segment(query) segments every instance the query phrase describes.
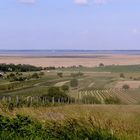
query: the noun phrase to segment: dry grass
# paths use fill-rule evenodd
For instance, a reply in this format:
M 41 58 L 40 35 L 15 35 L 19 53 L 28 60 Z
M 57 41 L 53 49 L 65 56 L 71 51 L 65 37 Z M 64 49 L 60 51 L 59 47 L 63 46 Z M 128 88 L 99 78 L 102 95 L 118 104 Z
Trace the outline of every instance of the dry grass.
M 20 114 L 27 115 L 33 118 L 43 122 L 50 121 L 56 121 L 63 122 L 67 119 L 74 118 L 78 120 L 83 122 L 84 125 L 88 125 L 89 120 L 92 119 L 92 120 L 95 124 L 99 125 L 103 128 L 109 129 L 110 130 L 116 133 L 122 137 L 125 136 L 129 138 L 127 139 L 136 139 L 140 138 L 140 106 L 138 105 L 65 105 L 67 106 L 51 107 L 29 108 L 20 108 L 16 109 L 12 112 L 5 112 L 1 110 L 0 113 L 4 115 L 13 116 L 17 115 L 15 114 Z
M 140 117 L 139 119 L 140 113 L 140 106 L 138 105 L 68 105 L 66 106 L 52 107 L 28 108 L 22 108 L 16 109 L 12 112 L 5 112 L 1 110 L 0 113 L 6 115 L 11 116 L 15 116 L 16 114 L 20 114 L 27 115 L 31 117 L 40 121 L 44 122 L 48 120 L 64 121 L 69 118 L 75 118 L 81 120 L 81 119 L 87 122 L 89 118 L 91 118 L 96 121 L 95 122 L 99 124 L 103 127 L 106 127 L 113 130 L 114 131 L 120 133 L 130 133 L 130 130 L 132 134 L 139 134 L 140 132 Z

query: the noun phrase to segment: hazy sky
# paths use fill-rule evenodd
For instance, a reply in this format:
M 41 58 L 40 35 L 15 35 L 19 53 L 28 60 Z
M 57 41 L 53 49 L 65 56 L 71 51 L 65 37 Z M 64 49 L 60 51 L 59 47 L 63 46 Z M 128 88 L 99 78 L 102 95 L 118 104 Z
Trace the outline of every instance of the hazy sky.
M 140 49 L 140 0 L 0 0 L 0 49 L 94 49 L 104 49 Z

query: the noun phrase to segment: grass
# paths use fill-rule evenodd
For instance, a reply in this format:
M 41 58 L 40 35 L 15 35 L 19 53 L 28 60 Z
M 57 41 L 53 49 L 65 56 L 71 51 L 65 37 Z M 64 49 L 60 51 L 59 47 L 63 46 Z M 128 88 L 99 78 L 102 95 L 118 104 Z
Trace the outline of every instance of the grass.
M 84 125 L 82 120 L 78 120 L 73 118 L 70 118 L 66 120 L 62 123 L 63 122 L 48 121 L 44 124 L 41 123 L 36 121 L 31 120 L 29 117 L 18 115 L 17 114 L 15 118 L 11 118 L 3 116 L 0 116 L 0 135 L 1 139 L 12 140 L 18 139 L 22 139 L 31 140 L 31 139 L 38 140 L 63 140 L 78 140 L 93 139 L 97 139 L 102 140 L 102 139 L 106 140 L 110 139 L 111 140 L 116 140 L 118 139 L 116 135 L 115 137 L 115 134 L 112 134 L 111 131 L 107 130 L 104 129 L 99 126 L 95 125 L 93 119 L 92 121 L 91 117 L 87 123 L 90 125 Z M 13 127 L 8 127 L 11 126 Z
M 33 120 L 37 120 L 39 122 L 43 124 L 48 124 L 52 126 L 52 121 L 55 125 L 51 129 L 54 131 L 55 128 L 59 129 L 59 133 L 60 132 L 65 130 L 60 128 L 64 126 L 65 126 L 65 129 L 70 128 L 70 131 L 65 131 L 67 135 L 72 136 L 71 132 L 71 130 L 74 134 L 78 131 L 85 130 L 91 137 L 93 127 L 96 128 L 101 128 L 101 130 L 105 130 L 105 131 L 115 135 L 118 139 L 125 140 L 139 140 L 140 136 L 140 106 L 136 105 L 127 105 L 129 106 L 123 105 L 68 105 L 66 106 L 53 107 L 27 108 L 17 108 L 12 111 L 13 112 L 2 111 L 1 109 L 0 113 L 5 116 L 14 117 L 18 114 L 22 115 L 23 116 L 30 116 Z M 76 132 L 71 129 L 77 130 Z M 53 133 L 52 131 L 49 133 Z M 78 137 L 80 137 L 78 133 Z M 73 139 L 76 137 L 72 137 Z M 104 140 L 104 138 L 100 139 Z

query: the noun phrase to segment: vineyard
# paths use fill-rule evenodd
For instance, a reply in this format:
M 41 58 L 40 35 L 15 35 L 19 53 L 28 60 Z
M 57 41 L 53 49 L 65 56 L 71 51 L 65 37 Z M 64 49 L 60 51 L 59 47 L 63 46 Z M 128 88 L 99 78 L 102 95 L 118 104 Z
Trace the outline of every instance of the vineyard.
M 51 106 L 63 104 L 123 104 L 134 105 L 139 104 L 140 100 L 140 95 L 138 91 L 137 92 L 133 89 L 134 90 L 113 89 L 96 89 L 88 88 L 90 89 L 86 89 L 80 90 L 77 94 L 78 96 L 76 97 L 75 95 L 75 98 L 71 96 L 65 97 L 61 97 L 57 98 L 55 97 L 39 96 L 8 96 L 1 96 L 0 98 L 0 102 L 9 109 L 11 109 L 15 107 L 28 107 L 35 106 L 33 107 L 46 106 Z
M 131 93 L 129 90 L 117 89 L 99 89 L 101 90 L 97 89 L 89 89 L 91 88 L 88 89 L 80 90 L 78 94 L 78 97 L 81 99 L 86 96 L 92 96 L 96 98 L 103 104 L 105 104 L 105 100 L 109 98 L 114 98 L 112 97 L 116 98 L 115 97 L 119 98 L 122 104 L 138 104 L 138 103 L 140 100 L 139 94 L 137 93 L 133 94 L 133 90 L 131 90 Z

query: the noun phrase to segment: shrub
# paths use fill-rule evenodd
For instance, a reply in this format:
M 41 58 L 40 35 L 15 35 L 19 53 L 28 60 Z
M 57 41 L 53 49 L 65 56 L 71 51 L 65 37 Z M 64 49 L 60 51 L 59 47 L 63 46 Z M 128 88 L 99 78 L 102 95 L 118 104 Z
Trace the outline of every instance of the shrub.
M 125 78 L 125 76 L 122 72 L 120 75 L 120 78 Z
M 52 66 L 48 67 L 45 67 L 44 70 L 55 70 L 56 68 Z
M 68 92 L 69 90 L 69 86 L 65 85 L 64 84 L 61 88 L 64 92 Z
M 46 74 L 44 72 L 40 72 L 39 74 L 40 76 L 44 76 Z
M 43 97 L 49 98 L 50 99 L 54 98 L 55 101 L 59 101 L 57 100 L 63 98 L 68 98 L 68 95 L 62 91 L 61 91 L 59 87 L 51 87 L 48 89 L 48 93 L 47 94 L 42 96 Z
M 39 77 L 38 73 L 33 73 L 31 77 L 36 79 L 40 78 Z
M 133 79 L 132 75 L 131 77 L 130 75 L 130 79 Z
M 45 125 L 37 121 L 33 120 L 28 117 L 19 115 L 18 114 L 15 118 L 11 118 L 2 116 L 0 116 L 0 139 L 3 140 L 87 140 L 116 140 L 120 139 L 118 138 L 108 130 L 106 130 L 100 127 L 101 126 L 94 125 L 94 124 L 93 120 L 89 118 L 89 121 L 86 123 L 80 120 L 73 118 L 66 119 L 64 123 L 62 123 L 58 121 L 49 121 L 45 123 Z M 84 123 L 85 125 L 82 124 Z
M 100 62 L 99 67 L 104 67 L 104 65 L 105 64 L 101 63 Z
M 131 87 L 130 86 L 126 84 L 121 87 L 126 90 L 127 90 Z
M 77 72 L 79 73 L 71 73 L 71 76 L 74 77 L 79 77 L 85 75 L 81 72 Z
M 63 74 L 64 73 L 60 72 L 56 74 L 60 77 L 63 77 Z
M 78 85 L 78 80 L 76 79 L 72 79 L 70 82 L 70 86 L 73 87 L 77 87 Z
M 117 97 L 108 97 L 110 98 L 106 98 L 105 101 L 106 104 L 121 104 L 121 100 Z

